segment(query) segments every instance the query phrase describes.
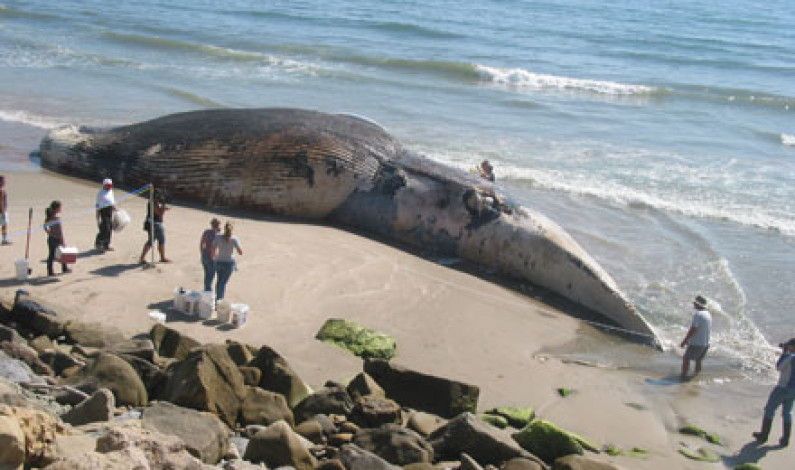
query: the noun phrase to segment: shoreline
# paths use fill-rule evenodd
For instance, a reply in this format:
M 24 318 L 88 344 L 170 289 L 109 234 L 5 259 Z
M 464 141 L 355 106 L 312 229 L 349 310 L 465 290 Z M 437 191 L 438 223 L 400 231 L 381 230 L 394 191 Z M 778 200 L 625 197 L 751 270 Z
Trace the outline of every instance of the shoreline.
M 648 348 L 622 343 L 549 306 L 493 282 L 442 265 L 363 236 L 327 226 L 266 218 L 245 218 L 235 215 L 236 230 L 246 254 L 239 258 L 240 270 L 231 277 L 228 298 L 249 304 L 252 312 L 247 325 L 237 330 L 226 330 L 174 316 L 168 325 L 204 343 L 232 339 L 256 345 L 265 344 L 280 352 L 311 386 L 317 388 L 327 379 L 346 381 L 361 370 L 361 359 L 313 338 L 326 318 L 342 317 L 393 336 L 399 346 L 395 362 L 417 370 L 481 386 L 480 410 L 501 405 L 533 406 L 542 417 L 600 443 L 613 443 L 622 448 L 644 447 L 653 451 L 649 459 L 599 456 L 624 468 L 702 468 L 705 464 L 688 460 L 678 454 L 679 442 L 697 442 L 675 431 L 687 420 L 724 437 L 728 446 L 711 448 L 716 453 L 732 456 L 750 441 L 770 386 L 739 382 L 723 384 L 709 382 L 709 357 L 701 379 L 683 383 L 648 378 L 644 368 L 624 370 L 565 362 L 570 355 L 587 357 L 589 344 L 615 344 L 621 353 L 655 358 Z M 34 227 L 42 223 L 44 206 L 52 199 L 62 199 L 66 240 L 81 252 L 72 274 L 56 276 L 54 281 L 40 278 L 47 249 L 41 233 L 33 234 L 30 248 L 33 279 L 25 284 L 14 280 L 14 260 L 24 254 L 24 237 L 1 249 L 0 293 L 7 302 L 17 287 L 54 299 L 83 321 L 109 322 L 131 336 L 150 330 L 149 310 L 168 308 L 175 287 L 197 288 L 202 283 L 197 240 L 214 213 L 194 206 L 175 205 L 166 217 L 167 254 L 175 262 L 144 269 L 136 262 L 146 235 L 141 227 L 146 201 L 133 198 L 121 206 L 133 219 L 128 227 L 113 236 L 116 250 L 100 256 L 90 250 L 95 232 L 91 208 L 99 185 L 43 170 L 36 173 L 6 172 L 12 234 L 25 229 L 28 207 L 32 206 Z M 788 450 L 767 453 L 760 462 L 764 468 L 784 468 Z M 576 391 L 564 399 L 555 390 L 562 386 Z M 116 190 L 117 200 L 126 193 Z

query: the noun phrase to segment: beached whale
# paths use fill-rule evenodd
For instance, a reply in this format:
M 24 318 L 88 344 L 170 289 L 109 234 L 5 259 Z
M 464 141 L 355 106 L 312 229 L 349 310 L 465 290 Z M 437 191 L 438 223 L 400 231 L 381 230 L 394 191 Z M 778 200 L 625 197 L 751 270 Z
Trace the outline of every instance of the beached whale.
M 98 181 L 109 176 L 122 185 L 136 187 L 150 182 L 178 198 L 214 206 L 248 208 L 275 214 L 323 221 L 363 230 L 443 256 L 456 256 L 547 289 L 605 317 L 632 333 L 636 341 L 658 345 L 655 332 L 619 289 L 613 280 L 562 228 L 538 212 L 510 203 L 496 186 L 480 178 L 440 164 L 410 152 L 378 125 L 360 117 L 294 109 L 224 109 L 181 113 L 123 127 L 100 129 L 72 126 L 52 130 L 41 142 L 40 155 L 44 167 Z

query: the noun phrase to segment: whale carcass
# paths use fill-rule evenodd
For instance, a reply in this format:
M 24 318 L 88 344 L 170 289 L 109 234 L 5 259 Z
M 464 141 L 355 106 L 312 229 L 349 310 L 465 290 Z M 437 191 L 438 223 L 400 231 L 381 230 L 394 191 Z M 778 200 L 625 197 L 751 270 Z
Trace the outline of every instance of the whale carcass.
M 224 109 L 179 113 L 140 123 L 108 129 L 69 126 L 53 130 L 41 142 L 40 155 L 43 166 L 72 175 L 95 179 L 108 177 L 133 188 L 150 182 L 165 188 L 175 197 L 214 206 L 246 208 L 279 215 L 321 220 L 366 231 L 441 255 L 458 257 L 542 287 L 611 320 L 641 342 L 658 345 L 654 331 L 623 294 L 608 274 L 559 226 L 538 212 L 510 203 L 495 185 L 410 152 L 377 124 L 355 116 L 294 109 Z

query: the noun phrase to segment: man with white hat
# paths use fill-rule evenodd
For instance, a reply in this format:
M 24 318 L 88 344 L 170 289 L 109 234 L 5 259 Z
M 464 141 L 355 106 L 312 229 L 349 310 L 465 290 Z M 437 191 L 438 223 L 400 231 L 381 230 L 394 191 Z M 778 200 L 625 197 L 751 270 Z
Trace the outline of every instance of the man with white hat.
M 113 191 L 113 181 L 109 178 L 105 178 L 102 182 L 102 188 L 97 195 L 96 204 L 96 213 L 99 230 L 95 242 L 96 249 L 102 252 L 113 250 L 110 246 L 112 231 L 112 222 L 113 212 L 116 210 L 115 205 L 115 199 Z
M 703 359 L 706 354 L 710 344 L 710 335 L 712 318 L 710 313 L 706 309 L 707 301 L 704 297 L 699 295 L 695 299 L 693 304 L 696 311 L 693 316 L 692 324 L 680 346 L 683 347 L 687 346 L 683 359 L 681 373 L 683 380 L 687 376 L 689 369 L 689 362 L 694 359 L 695 365 L 694 375 L 700 374 Z

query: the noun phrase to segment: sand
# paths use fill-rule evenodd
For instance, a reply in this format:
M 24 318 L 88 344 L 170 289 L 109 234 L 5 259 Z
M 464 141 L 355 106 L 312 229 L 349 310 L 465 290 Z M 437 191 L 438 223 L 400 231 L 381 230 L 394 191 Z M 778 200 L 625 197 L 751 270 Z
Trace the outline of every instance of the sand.
M 627 450 L 639 445 L 652 453 L 646 458 L 596 456 L 626 469 L 729 468 L 740 462 L 757 461 L 766 469 L 791 469 L 792 449 L 751 445 L 750 433 L 756 429 L 770 385 L 741 382 L 720 383 L 709 379 L 709 360 L 705 364 L 705 379 L 681 383 L 673 379 L 678 372 L 676 352 L 660 353 L 611 338 L 552 307 L 493 282 L 442 265 L 372 239 L 332 227 L 246 214 L 225 213 L 174 203 L 165 216 L 167 256 L 174 261 L 145 267 L 137 262 L 147 233 L 142 230 L 146 200 L 116 188 L 117 205 L 131 215 L 131 224 L 112 238 L 115 251 L 99 254 L 92 249 L 97 229 L 92 207 L 99 184 L 44 172 L 6 173 L 13 245 L 0 247 L 0 295 L 7 303 L 18 287 L 49 299 L 74 318 L 116 326 L 131 335 L 147 332 L 153 324 L 148 313 L 155 310 L 168 311 L 175 288 L 201 289 L 203 274 L 198 250 L 199 238 L 213 216 L 233 221 L 244 252 L 227 288 L 227 300 L 249 304 L 252 312 L 246 325 L 238 330 L 169 313 L 168 325 L 204 342 L 221 342 L 228 339 L 269 346 L 280 352 L 312 387 L 320 387 L 328 379 L 346 381 L 361 370 L 361 361 L 347 352 L 313 338 L 327 318 L 344 318 L 392 335 L 398 343 L 398 364 L 480 386 L 480 411 L 499 405 L 533 406 L 539 415 L 600 444 L 612 444 Z M 81 254 L 71 274 L 46 277 L 46 235 L 40 230 L 45 208 L 53 198 L 63 201 L 62 217 L 67 244 L 77 246 Z M 641 358 L 667 354 L 666 370 L 620 369 L 567 360 L 587 354 L 587 344 L 613 344 L 622 353 Z M 33 208 L 33 231 L 30 244 L 31 278 L 26 281 L 16 281 L 14 261 L 25 256 L 28 209 Z M 711 464 L 691 461 L 677 453 L 684 445 L 694 448 L 705 446 L 723 457 L 723 463 Z M 725 446 L 715 446 L 676 431 L 689 422 L 722 436 Z M 770 443 L 777 443 L 781 425 L 777 417 Z M 576 391 L 564 399 L 555 390 L 563 386 Z

